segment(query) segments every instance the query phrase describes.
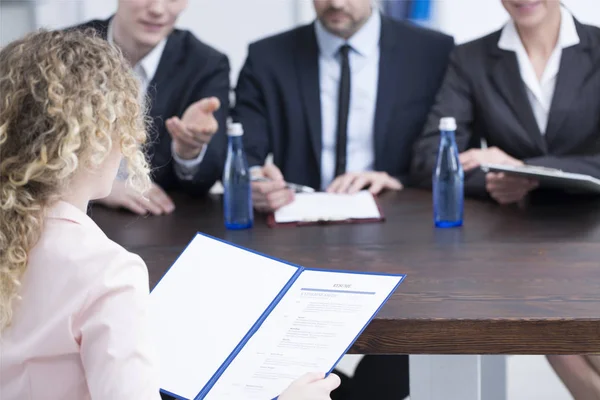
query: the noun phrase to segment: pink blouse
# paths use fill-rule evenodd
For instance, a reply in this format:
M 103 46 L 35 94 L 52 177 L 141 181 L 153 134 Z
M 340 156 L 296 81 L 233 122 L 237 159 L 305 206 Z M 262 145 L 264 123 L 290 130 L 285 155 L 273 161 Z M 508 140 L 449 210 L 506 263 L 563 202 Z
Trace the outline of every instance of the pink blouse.
M 31 252 L 28 267 L 23 277 L 19 300 L 14 302 L 13 323 L 0 334 L 0 400 L 42 399 L 47 400 L 90 399 L 105 400 L 160 399 L 157 373 L 151 348 L 147 326 L 149 291 L 148 272 L 143 260 L 107 238 L 97 225 L 83 212 L 69 203 L 60 202 L 49 211 L 40 241 Z

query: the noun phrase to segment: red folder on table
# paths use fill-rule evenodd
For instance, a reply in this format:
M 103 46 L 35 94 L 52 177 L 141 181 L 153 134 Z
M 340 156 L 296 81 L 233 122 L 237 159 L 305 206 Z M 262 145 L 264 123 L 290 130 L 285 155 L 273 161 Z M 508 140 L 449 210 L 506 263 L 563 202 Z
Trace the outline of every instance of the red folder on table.
M 303 193 L 297 194 L 294 202 L 269 215 L 267 219 L 268 226 L 272 227 L 287 226 L 302 226 L 328 224 L 342 224 L 365 223 L 383 222 L 385 218 L 374 196 L 369 191 L 363 191 L 353 195 L 322 193 Z

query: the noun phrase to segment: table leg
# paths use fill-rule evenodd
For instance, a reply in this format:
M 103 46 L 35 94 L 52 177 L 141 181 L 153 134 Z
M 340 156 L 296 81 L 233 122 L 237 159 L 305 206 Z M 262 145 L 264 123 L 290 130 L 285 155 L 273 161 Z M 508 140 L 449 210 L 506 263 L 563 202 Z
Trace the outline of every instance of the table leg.
M 417 355 L 410 357 L 410 400 L 507 400 L 506 369 L 506 356 L 489 356 Z

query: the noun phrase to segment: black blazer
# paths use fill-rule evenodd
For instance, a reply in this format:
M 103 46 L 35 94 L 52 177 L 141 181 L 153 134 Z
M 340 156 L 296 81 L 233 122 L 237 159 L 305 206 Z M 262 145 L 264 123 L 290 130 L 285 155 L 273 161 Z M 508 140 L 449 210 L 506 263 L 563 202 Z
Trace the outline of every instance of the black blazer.
M 221 178 L 227 148 L 226 121 L 229 111 L 230 71 L 228 58 L 224 55 L 200 41 L 190 32 L 176 29 L 169 36 L 155 76 L 148 86 L 148 94 L 150 101 L 150 109 L 149 114 L 153 121 L 153 125 L 149 130 L 150 143 L 149 150 L 149 157 L 153 173 L 153 180 L 165 190 L 181 190 L 193 195 L 199 195 L 207 193 L 214 183 Z M 204 158 L 193 180 L 180 180 L 175 172 L 171 149 L 171 138 L 165 126 L 166 119 L 175 116 L 181 117 L 189 105 L 203 98 L 212 96 L 218 97 L 222 106 L 215 116 L 219 124 L 219 129 L 209 144 Z M 77 27 L 78 29 L 93 28 L 106 39 L 109 20 L 94 20 Z
M 237 103 L 232 116 L 244 124 L 246 152 L 251 166 L 262 165 L 269 153 L 273 153 L 275 163 L 282 171 L 287 180 L 320 189 L 320 169 L 322 138 L 319 69 L 319 51 L 313 23 L 251 44 L 246 62 L 240 74 L 237 87 Z M 374 133 L 375 170 L 386 172 L 403 180 L 409 171 L 411 150 L 414 141 L 420 133 L 446 70 L 449 55 L 455 43 L 451 37 L 410 24 L 382 17 L 380 48 L 379 77 Z
M 555 168 L 570 172 L 588 174 L 600 179 L 600 28 L 583 25 L 576 21 L 580 44 L 563 50 L 555 91 L 545 135 L 540 133 L 520 75 L 516 53 L 500 49 L 498 45 L 501 31 L 457 47 L 452 55 L 448 72 L 421 137 L 415 146 L 412 168 L 412 178 L 422 186 L 430 186 L 439 143 L 438 123 L 442 116 L 452 116 L 457 119 L 458 127 L 456 138 L 459 151 L 479 147 L 480 138 L 485 138 L 489 147 L 496 146 L 510 155 L 531 165 Z M 484 173 L 478 170 L 465 175 L 465 189 L 467 194 L 487 196 Z

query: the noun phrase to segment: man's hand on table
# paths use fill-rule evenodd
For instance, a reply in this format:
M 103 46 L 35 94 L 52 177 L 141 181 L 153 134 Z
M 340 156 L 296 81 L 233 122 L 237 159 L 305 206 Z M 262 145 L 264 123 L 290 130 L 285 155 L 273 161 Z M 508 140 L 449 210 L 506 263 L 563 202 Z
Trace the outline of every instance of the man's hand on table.
M 175 210 L 175 206 L 172 200 L 157 184 L 153 183 L 150 189 L 142 195 L 127 185 L 125 181 L 119 180 L 114 181 L 111 194 L 107 197 L 96 202 L 110 208 L 123 208 L 139 215 L 159 215 L 170 214 Z

